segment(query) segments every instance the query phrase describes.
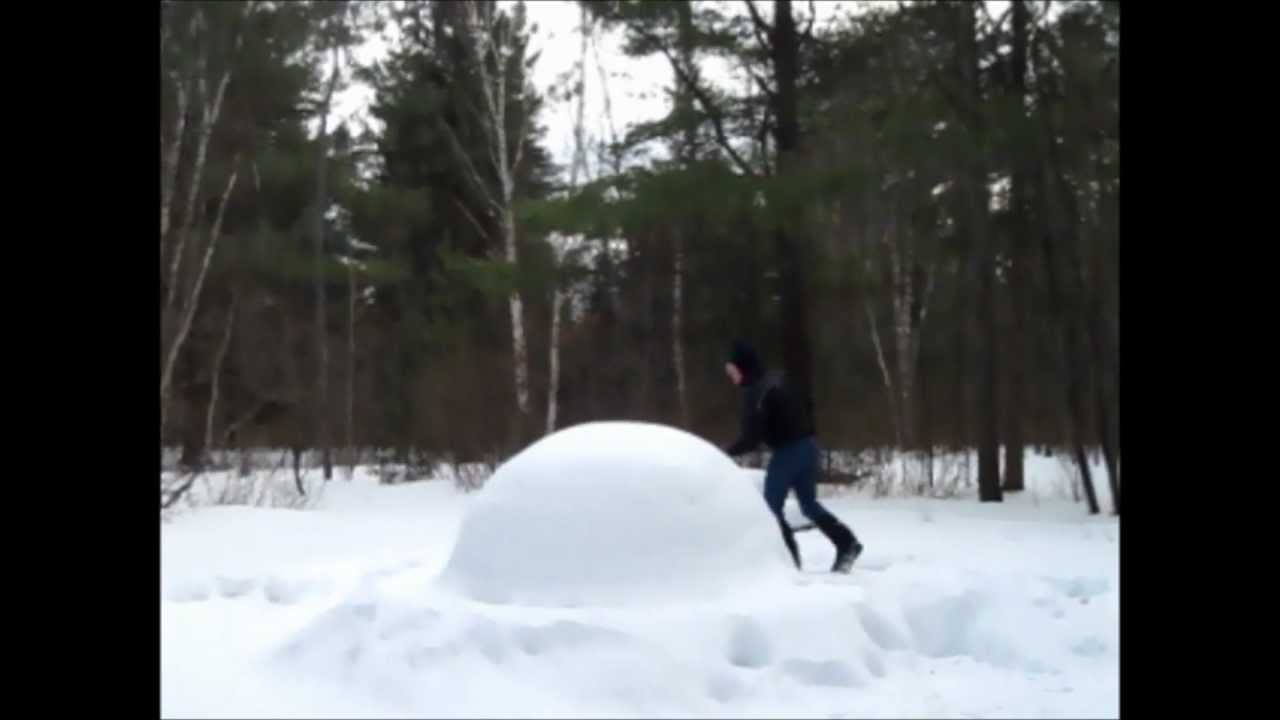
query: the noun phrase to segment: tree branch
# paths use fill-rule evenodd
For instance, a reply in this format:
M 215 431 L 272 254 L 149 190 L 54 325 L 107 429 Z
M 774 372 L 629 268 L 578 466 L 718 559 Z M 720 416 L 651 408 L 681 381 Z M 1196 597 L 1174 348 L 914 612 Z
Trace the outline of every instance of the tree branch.
M 610 141 L 615 148 L 618 144 L 618 136 L 613 114 L 607 73 L 600 57 L 596 34 L 592 33 L 590 40 L 592 52 L 601 86 L 601 92 L 604 102 L 605 119 L 608 125 Z M 615 153 L 615 168 L 620 171 L 620 153 Z
M 678 61 L 664 44 L 650 33 L 646 33 L 649 39 L 653 40 L 659 49 L 667 59 L 682 82 L 691 90 L 711 120 L 714 128 L 718 144 L 728 153 L 742 172 L 747 175 L 755 175 L 755 173 L 739 154 L 729 143 L 723 127 L 723 119 L 719 110 L 704 91 L 690 74 Z
M 446 121 L 440 121 L 455 152 L 462 161 L 469 176 L 483 200 L 489 203 L 496 211 L 501 212 L 503 208 L 483 181 L 470 158 L 461 144 L 455 133 Z
M 528 123 L 530 114 L 526 99 L 529 95 L 529 93 L 522 91 L 521 95 L 520 110 L 521 114 L 520 123 L 516 139 L 516 146 L 514 154 L 514 158 L 511 165 L 511 170 L 513 174 L 517 171 L 522 161 Z
M 771 52 L 773 45 L 769 38 L 773 37 L 774 28 L 764 21 L 756 9 L 753 0 L 743 0 L 749 11 L 753 24 L 753 30 L 762 47 Z
M 763 169 L 763 173 L 765 177 L 769 177 L 773 174 L 768 158 L 768 140 L 771 128 L 769 121 L 770 117 L 768 108 L 765 109 L 760 122 L 759 130 L 755 138 L 760 148 L 760 158 Z
M 211 453 L 213 446 L 213 431 L 219 391 L 219 379 L 232 336 L 236 311 L 237 299 L 233 291 L 221 342 L 217 351 L 212 372 L 210 399 L 206 415 L 204 443 L 204 450 L 206 454 Z
M 490 237 L 489 233 L 479 222 L 469 210 L 462 201 L 455 196 L 451 196 L 455 203 L 476 228 L 482 237 L 486 239 Z
M 480 77 L 480 87 L 488 115 L 488 122 L 480 122 L 489 139 L 490 159 L 500 177 L 503 172 L 503 159 L 500 155 L 505 155 L 505 150 L 496 139 L 498 135 L 498 123 L 503 120 L 499 105 L 501 89 L 495 90 L 487 68 L 487 58 L 492 53 L 500 67 L 501 60 L 494 48 L 492 18 L 482 18 L 476 2 L 464 2 L 466 17 L 467 40 L 464 44 L 471 50 L 477 71 Z
M 191 489 L 195 482 L 200 477 L 199 473 L 192 472 L 187 475 L 187 481 L 176 489 L 170 492 L 168 498 L 162 498 L 161 509 L 168 509 L 172 506 Z
M 988 23 L 992 28 L 992 32 L 998 31 L 1010 14 L 1012 10 L 1012 3 L 1008 6 L 998 19 L 992 17 L 990 11 L 985 2 L 981 2 L 977 4 L 981 11 L 986 17 Z
M 749 68 L 747 68 L 747 72 L 756 82 L 759 87 L 771 102 L 776 102 L 777 97 L 777 93 L 768 86 L 764 78 Z
M 764 176 L 769 177 L 773 174 L 769 163 L 768 148 L 768 140 L 771 128 L 770 122 L 772 103 L 761 103 L 761 111 L 757 131 L 754 138 L 759 149 L 759 157 Z M 744 69 L 751 75 L 751 69 L 744 61 Z M 762 90 L 768 93 L 768 89 L 762 86 Z
M 878 362 L 886 388 L 888 392 L 896 420 L 897 410 L 897 402 L 891 375 L 885 357 L 871 301 L 867 301 L 864 305 L 871 329 L 871 334 Z
M 813 42 L 815 39 L 812 32 L 813 27 L 816 20 L 816 11 L 815 0 L 809 0 L 810 18 L 805 30 L 801 34 L 801 38 L 808 42 Z

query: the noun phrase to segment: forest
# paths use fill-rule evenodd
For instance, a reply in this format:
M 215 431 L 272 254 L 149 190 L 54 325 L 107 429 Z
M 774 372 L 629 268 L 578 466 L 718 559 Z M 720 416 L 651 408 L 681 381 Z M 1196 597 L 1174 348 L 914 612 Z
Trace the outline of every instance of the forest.
M 990 502 L 1023 488 L 1026 451 L 1054 447 L 1077 463 L 1090 512 L 1119 513 L 1119 4 L 1115 2 L 852 2 L 820 23 L 815 2 L 590 1 L 574 3 L 578 26 L 558 29 L 581 59 L 560 82 L 542 88 L 533 80 L 540 46 L 530 3 L 448 0 L 408 2 L 160 2 L 160 441 L 186 473 L 197 473 L 244 449 L 283 448 L 317 458 L 327 478 L 379 454 L 408 466 L 498 461 L 559 428 L 596 420 L 638 420 L 680 427 L 724 447 L 737 430 L 740 397 L 723 368 L 732 340 L 746 337 L 813 402 L 820 444 L 833 450 L 889 449 L 921 459 L 917 487 L 931 484 L 934 454 L 973 450 L 979 499 Z M 588 132 L 583 97 L 590 73 L 608 90 L 597 44 L 612 32 L 630 58 L 660 58 L 668 70 L 664 115 L 649 123 L 609 117 L 609 133 Z M 368 125 L 334 115 L 336 95 L 355 84 L 371 88 Z M 572 158 L 557 164 L 547 129 L 559 107 L 574 119 Z M 375 62 L 360 62 L 356 50 L 375 36 L 397 38 Z M 1114 507 L 1100 507 L 1094 487 L 1102 482 Z

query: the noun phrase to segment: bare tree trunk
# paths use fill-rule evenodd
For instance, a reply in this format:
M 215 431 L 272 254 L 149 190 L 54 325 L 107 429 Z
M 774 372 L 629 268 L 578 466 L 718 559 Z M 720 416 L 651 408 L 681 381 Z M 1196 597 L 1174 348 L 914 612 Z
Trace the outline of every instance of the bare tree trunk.
M 812 380 L 812 358 L 809 321 L 809 301 L 806 282 L 808 270 L 808 244 L 798 235 L 799 229 L 779 222 L 773 231 L 777 249 L 783 311 L 786 321 L 782 328 L 783 362 L 789 383 L 793 383 L 801 397 L 814 399 Z M 798 156 L 801 143 L 799 120 L 797 81 L 799 70 L 799 39 L 794 20 L 790 0 L 775 0 L 771 54 L 777 87 L 775 139 L 778 156 L 777 168 L 779 176 L 793 171 L 793 159 Z
M 561 314 L 564 294 L 558 286 L 554 292 L 553 297 L 552 318 L 550 334 L 550 384 L 548 396 L 546 430 L 547 434 L 554 432 L 556 422 L 558 389 L 560 369 L 559 362 L 559 354 L 561 319 Z
M 1109 486 L 1112 494 L 1113 514 L 1118 516 L 1120 512 L 1120 500 L 1118 454 L 1118 448 L 1115 441 L 1116 433 L 1114 420 L 1109 406 L 1105 383 L 1108 369 L 1106 355 L 1110 351 L 1105 346 L 1105 340 L 1099 337 L 1103 330 L 1100 319 L 1096 317 L 1090 336 L 1095 339 L 1093 343 L 1095 353 L 1098 357 L 1098 369 L 1096 387 L 1096 411 L 1105 466 L 1108 473 Z
M 180 70 L 171 74 L 175 95 L 175 113 L 171 135 L 167 144 L 162 143 L 162 163 L 160 232 L 161 252 L 162 256 L 171 221 L 172 204 L 175 192 L 178 163 L 183 136 L 185 132 L 189 101 L 188 80 Z M 197 14 L 192 15 L 191 28 L 187 37 L 194 36 Z
M 354 382 L 356 355 L 355 322 L 357 289 L 354 259 L 348 265 L 348 317 L 347 340 L 346 407 L 345 438 L 348 466 L 348 481 L 353 477 L 357 459 L 357 455 L 354 440 Z
M 217 351 L 212 371 L 210 396 L 205 425 L 204 448 L 205 453 L 211 453 L 214 446 L 213 441 L 213 430 L 216 413 L 216 407 L 218 399 L 221 370 L 232 338 L 236 309 L 236 302 L 234 294 L 228 311 L 222 339 Z
M 915 254 L 910 236 L 897 231 L 896 216 L 891 215 L 880 243 L 887 253 L 890 281 L 890 304 L 893 321 L 897 383 L 893 379 L 875 318 L 874 308 L 869 301 L 865 306 L 879 366 L 890 401 L 896 442 L 904 457 L 914 456 L 917 443 L 914 383 L 918 361 L 922 328 L 926 319 L 933 286 L 933 267 L 917 272 Z
M 1067 272 L 1072 281 L 1072 293 L 1083 305 L 1082 312 L 1088 318 L 1079 318 L 1073 324 L 1084 337 L 1075 339 L 1077 359 L 1082 366 L 1081 372 L 1089 374 L 1089 380 L 1082 383 L 1086 387 L 1092 385 L 1095 422 L 1113 500 L 1113 514 L 1119 515 L 1119 500 L 1114 449 L 1111 442 L 1111 424 L 1105 389 L 1105 374 L 1106 351 L 1101 311 L 1095 299 L 1085 299 L 1097 294 L 1088 292 L 1083 276 L 1084 266 L 1076 247 L 1081 243 L 1075 194 L 1062 177 L 1056 147 L 1049 149 L 1050 160 L 1068 230 L 1065 240 Z M 1094 491 L 1090 481 L 1085 491 L 1091 495 Z M 1081 445 L 1087 441 L 1087 436 L 1078 440 Z M 1079 432 L 1083 435 L 1083 418 Z M 1086 357 L 1086 341 L 1089 357 Z
M 1090 468 L 1084 446 L 1087 439 L 1085 415 L 1082 400 L 1084 385 L 1081 375 L 1082 371 L 1079 333 L 1075 316 L 1065 306 L 1055 250 L 1056 239 L 1052 231 L 1046 231 L 1042 236 L 1043 259 L 1053 314 L 1059 322 L 1063 336 L 1064 362 L 1067 377 L 1066 392 L 1071 431 L 1072 453 L 1079 467 L 1090 514 L 1097 514 L 1099 509 Z M 1037 197 L 1041 200 L 1041 209 L 1047 209 L 1048 199 L 1043 195 L 1047 181 L 1039 176 Z M 1041 212 L 1050 226 L 1054 224 L 1046 212 Z M 1047 141 L 1052 144 L 1052 135 Z
M 684 258 L 682 237 L 679 230 L 676 230 L 675 239 L 672 296 L 672 351 L 677 384 L 677 397 L 681 426 L 687 429 L 690 423 L 687 394 L 687 388 L 683 346 L 683 292 Z
M 672 302 L 672 360 L 676 376 L 676 396 L 681 426 L 686 429 L 690 428 L 684 348 L 683 320 L 685 259 L 684 250 L 684 237 L 681 229 L 676 228 L 673 235 Z M 692 113 L 694 100 L 692 91 L 687 84 L 681 83 L 677 73 L 675 80 L 676 106 L 681 116 L 686 118 L 678 154 L 686 164 L 696 161 L 696 138 L 698 122 Z M 677 41 L 679 55 L 682 63 L 691 68 L 694 64 L 695 36 L 691 3 L 685 0 L 677 4 Z
M 1114 515 L 1119 515 L 1118 458 L 1118 444 L 1115 423 L 1110 402 L 1109 382 L 1112 377 L 1113 348 L 1106 324 L 1106 307 L 1109 294 L 1106 290 L 1111 284 L 1106 272 L 1106 259 L 1102 239 L 1090 244 L 1095 248 L 1090 256 L 1093 278 L 1092 283 L 1083 277 L 1084 263 L 1079 263 L 1081 273 L 1077 275 L 1077 294 L 1089 298 L 1085 304 L 1088 320 L 1086 333 L 1094 360 L 1094 411 L 1104 463 L 1107 471 Z M 1100 214 L 1103 201 L 1100 196 L 1097 202 L 1099 210 L 1092 223 L 1097 233 L 1103 232 Z M 1086 292 L 1084 288 L 1097 288 L 1092 292 Z M 1099 196 L 1102 185 L 1099 177 Z
M 578 72 L 577 102 L 574 129 L 574 150 L 569 183 L 571 190 L 577 190 L 580 174 L 587 173 L 584 113 L 585 109 L 586 66 L 588 39 L 593 35 L 588 8 L 583 4 L 580 8 L 580 44 Z M 558 399 L 560 368 L 559 358 L 561 321 L 564 293 L 557 282 L 553 295 L 552 314 L 549 348 L 549 383 L 547 409 L 546 434 L 554 433 L 558 406 Z M 553 248 L 557 269 L 561 268 L 566 258 L 565 248 Z
M 172 309 L 178 288 L 178 277 L 187 239 L 193 230 L 195 222 L 195 208 L 202 181 L 207 152 L 213 129 L 217 122 L 232 72 L 230 58 L 236 58 L 244 37 L 238 32 L 227 65 L 217 83 L 216 89 L 211 99 L 208 90 L 207 65 L 212 51 L 207 47 L 197 57 L 196 81 L 201 103 L 201 122 L 197 135 L 196 153 L 184 208 L 183 229 L 179 234 L 170 265 L 166 310 Z M 197 32 L 208 27 L 201 11 L 196 9 L 192 26 Z M 247 17 L 254 3 L 245 3 L 240 19 Z
M 893 424 L 896 444 L 901 448 L 903 436 L 901 418 L 898 406 L 899 396 L 895 389 L 890 370 L 884 352 L 872 304 L 869 300 L 864 305 L 868 320 L 877 360 L 890 404 L 891 419 Z
M 1000 480 L 999 453 L 1000 448 L 997 359 L 999 338 L 995 317 L 994 286 L 994 248 L 989 220 L 989 192 L 985 157 L 987 136 L 983 97 L 979 76 L 980 55 L 977 40 L 977 5 L 956 4 L 959 56 L 957 69 L 962 80 L 963 103 L 970 139 L 965 165 L 965 186 L 977 281 L 977 328 L 980 339 L 978 386 L 978 471 L 979 499 L 983 502 L 999 502 L 1003 500 Z
M 505 52 L 511 45 L 511 22 L 500 20 L 493 5 L 469 1 L 464 3 L 464 15 L 467 21 L 468 46 L 472 51 L 475 68 L 479 76 L 484 109 L 481 125 L 487 137 L 490 159 L 500 184 L 496 193 L 484 184 L 455 136 L 451 135 L 455 149 L 469 167 L 472 178 L 498 216 L 505 259 L 513 268 L 518 267 L 519 257 L 514 212 L 514 175 L 522 160 L 529 111 L 523 107 L 513 155 L 508 155 L 507 113 L 508 71 Z M 524 429 L 530 413 L 527 347 L 525 335 L 522 299 L 518 290 L 512 290 L 507 301 L 511 320 L 515 394 Z M 495 60 L 491 74 L 488 62 L 491 56 Z
M 321 109 L 319 132 L 317 138 L 317 178 L 313 222 L 315 261 L 314 289 L 316 300 L 317 385 L 318 399 L 315 415 L 316 427 L 316 446 L 321 450 L 324 478 L 327 482 L 332 476 L 332 462 L 329 433 L 329 388 L 328 347 L 326 327 L 326 295 L 324 237 L 324 217 L 327 198 L 328 132 L 328 117 L 339 77 L 339 51 L 336 43 L 332 49 L 334 63 Z
M 301 496 L 306 496 L 305 485 L 303 481 L 301 467 L 302 447 L 294 446 L 291 450 L 292 454 L 294 474 L 295 476 L 295 486 Z
M 896 357 L 898 368 L 898 420 L 901 425 L 900 446 L 906 457 L 917 457 L 917 430 L 915 384 L 923 327 L 933 286 L 933 266 L 917 274 L 917 251 L 914 246 L 914 239 L 905 234 L 888 245 L 892 275 L 894 328 L 896 343 Z
M 191 294 L 184 306 L 184 311 L 179 329 L 167 352 L 160 385 L 161 421 L 161 436 L 163 437 L 166 425 L 167 411 L 171 390 L 171 384 L 176 361 L 190 331 L 199 304 L 200 294 L 221 233 L 221 226 L 227 203 L 236 183 L 238 175 L 239 154 L 233 162 L 233 169 L 221 199 L 204 257 Z
M 896 358 L 898 369 L 898 412 L 900 428 L 898 439 L 902 453 L 910 453 L 914 444 L 912 401 L 913 372 L 912 363 L 912 331 L 913 327 L 912 308 L 914 297 L 912 277 L 910 271 L 904 271 L 904 263 L 899 246 L 906 237 L 886 238 L 889 253 L 893 292 L 892 304 Z
M 1058 134 L 1047 108 L 1039 111 L 1041 126 L 1037 172 L 1032 174 L 1035 181 L 1035 196 L 1039 202 L 1040 216 L 1045 219 L 1047 230 L 1042 235 L 1043 261 L 1048 282 L 1051 311 L 1061 325 L 1067 381 L 1066 390 L 1074 457 L 1079 467 L 1090 514 L 1100 513 L 1085 446 L 1088 436 L 1084 396 L 1088 385 L 1085 375 L 1090 369 L 1079 326 L 1079 314 L 1069 307 L 1066 294 L 1071 288 L 1064 287 L 1056 251 L 1059 241 L 1064 246 L 1068 264 L 1074 264 L 1074 249 L 1071 244 L 1077 242 L 1074 195 L 1062 178 L 1060 160 L 1056 147 Z M 1057 221 L 1049 214 L 1055 195 L 1061 220 Z M 1079 267 L 1068 267 L 1066 271 L 1067 281 L 1071 283 Z M 1043 93 L 1050 78 L 1042 76 L 1037 84 Z M 1043 66 L 1035 53 L 1038 71 Z M 1039 98 L 1044 103 L 1047 92 Z
M 170 226 L 172 203 L 182 137 L 185 130 L 187 107 L 187 92 L 181 81 L 175 80 L 175 92 L 176 116 L 171 138 L 164 151 L 163 162 L 160 232 L 161 249 L 162 253 Z
M 974 445 L 972 425 L 972 369 L 969 324 L 966 319 L 972 312 L 972 304 L 969 292 L 972 282 L 969 263 L 960 260 L 955 266 L 956 287 L 951 300 L 955 307 L 956 316 L 961 319 L 954 328 L 952 354 L 955 359 L 952 385 L 954 392 L 955 413 L 954 438 L 955 446 L 965 453 L 964 473 L 967 481 L 969 469 L 969 451 Z
M 508 299 L 509 312 L 511 320 L 514 367 L 514 381 L 518 408 L 521 414 L 527 416 L 530 412 L 528 359 L 523 314 L 523 303 L 519 291 L 512 290 Z M 506 246 L 505 259 L 513 267 L 518 266 L 518 254 L 515 236 L 514 219 L 509 212 L 503 219 L 502 223 Z
M 492 143 L 498 161 L 496 165 L 500 179 L 503 210 L 501 220 L 506 261 L 515 269 L 519 264 L 519 259 L 514 212 L 514 171 L 519 162 L 523 139 L 523 123 L 514 161 L 509 162 L 506 158 L 508 143 L 506 128 L 507 66 L 500 52 L 495 52 L 495 82 L 486 82 L 492 117 L 490 125 L 493 135 Z M 517 402 L 520 413 L 527 416 L 531 410 L 529 396 L 529 377 L 522 299 L 518 291 L 513 290 L 508 298 L 512 325 Z M 510 24 L 506 22 L 503 45 L 504 49 L 510 45 Z M 483 74 L 484 63 L 480 65 Z
M 599 54 L 598 39 L 593 35 L 590 42 L 600 84 L 604 110 L 603 116 L 609 132 L 609 148 L 615 148 L 620 144 L 612 109 L 611 95 L 609 91 L 608 76 Z M 620 155 L 615 151 L 612 158 L 613 171 L 616 176 L 621 174 Z M 594 175 L 599 173 L 598 165 Z M 601 154 L 603 154 L 604 147 L 601 147 Z
M 1030 228 L 1027 219 L 1025 153 L 1021 147 L 1011 147 L 1009 156 L 1014 162 L 1010 192 L 1012 219 L 1012 236 L 1010 240 L 1012 271 L 1010 281 L 1012 326 L 1007 357 L 1009 364 L 1009 395 L 1007 399 L 1005 425 L 1006 432 L 1004 490 L 1016 492 L 1025 489 L 1024 457 L 1025 453 L 1024 432 L 1028 353 L 1027 303 L 1030 262 L 1028 249 Z M 1019 127 L 1024 125 L 1026 89 L 1028 11 L 1025 2 L 1017 1 L 1012 6 L 1013 37 L 1012 72 L 1009 88 L 1017 104 Z

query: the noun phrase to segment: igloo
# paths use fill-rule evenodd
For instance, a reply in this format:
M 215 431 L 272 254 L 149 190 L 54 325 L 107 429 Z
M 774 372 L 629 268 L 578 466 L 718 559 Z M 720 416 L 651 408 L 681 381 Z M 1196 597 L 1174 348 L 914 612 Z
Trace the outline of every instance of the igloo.
M 774 519 L 751 479 L 719 448 L 694 435 L 672 427 L 636 422 L 596 422 L 569 427 L 539 440 L 501 466 L 470 504 L 451 556 L 438 581 L 476 601 L 540 606 L 627 605 L 676 600 L 710 600 L 723 594 L 738 594 L 757 582 L 786 578 L 794 569 Z

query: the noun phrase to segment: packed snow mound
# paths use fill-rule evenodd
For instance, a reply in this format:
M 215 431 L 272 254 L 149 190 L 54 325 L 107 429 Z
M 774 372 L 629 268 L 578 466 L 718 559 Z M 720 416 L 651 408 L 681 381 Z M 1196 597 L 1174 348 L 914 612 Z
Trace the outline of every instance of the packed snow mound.
M 452 555 L 440 577 L 440 583 L 480 602 L 559 607 L 587 605 L 618 606 L 666 601 L 708 601 L 722 594 L 737 594 L 749 584 L 785 579 L 794 571 L 775 521 L 753 483 L 725 453 L 701 438 L 671 427 L 637 422 L 598 422 L 569 427 L 538 441 L 501 466 L 469 508 Z

